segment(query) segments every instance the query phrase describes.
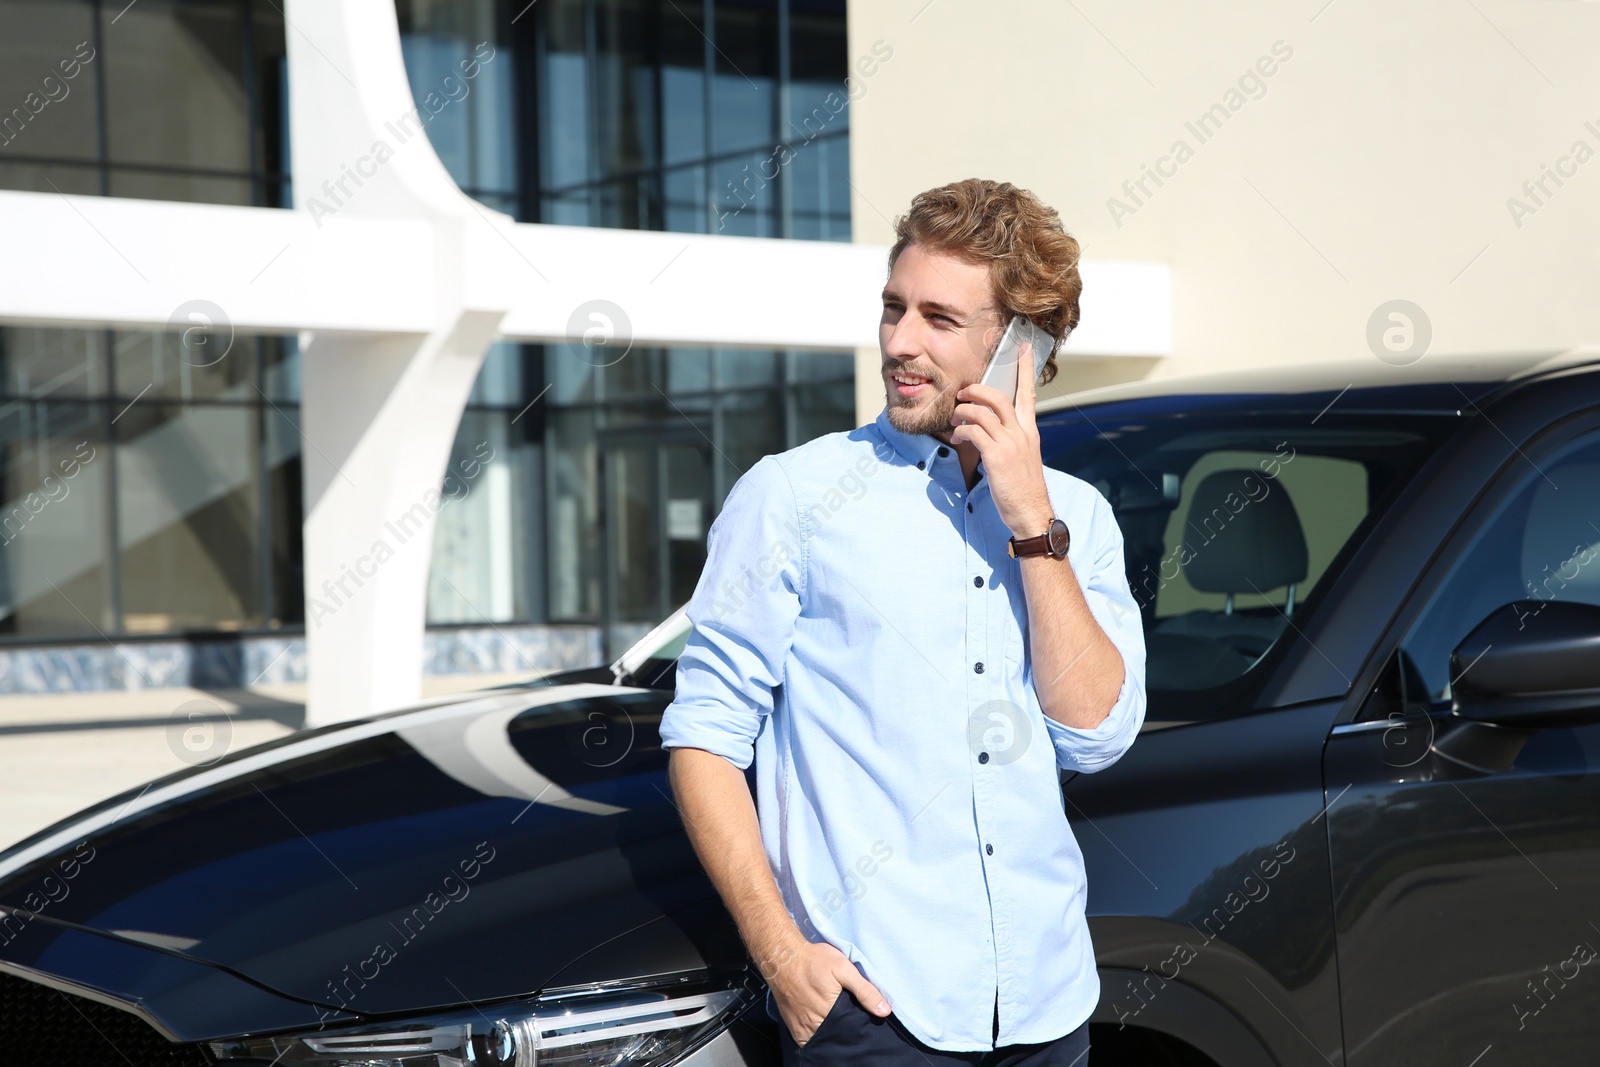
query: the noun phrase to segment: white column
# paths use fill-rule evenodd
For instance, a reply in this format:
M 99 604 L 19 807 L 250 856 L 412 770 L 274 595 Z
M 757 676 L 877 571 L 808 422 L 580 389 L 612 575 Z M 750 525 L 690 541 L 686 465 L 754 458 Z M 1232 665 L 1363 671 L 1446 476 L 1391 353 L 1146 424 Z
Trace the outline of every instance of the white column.
M 430 222 L 434 304 L 433 327 L 425 333 L 382 334 L 305 333 L 302 350 L 302 442 L 309 727 L 399 708 L 420 698 L 427 581 L 436 513 L 452 444 L 469 392 L 507 308 L 503 301 L 469 296 L 463 269 L 467 254 L 465 227 L 511 221 L 474 204 L 456 188 L 428 142 L 406 79 L 393 0 L 288 0 L 287 15 L 295 207 L 323 220 L 330 214 L 421 218 Z

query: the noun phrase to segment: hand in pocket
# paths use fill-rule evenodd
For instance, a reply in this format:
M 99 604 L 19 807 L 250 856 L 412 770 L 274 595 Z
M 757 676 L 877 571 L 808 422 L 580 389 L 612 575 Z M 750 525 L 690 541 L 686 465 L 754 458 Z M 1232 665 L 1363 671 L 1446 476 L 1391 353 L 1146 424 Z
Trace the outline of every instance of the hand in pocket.
M 768 981 L 781 1018 L 797 1048 L 808 1044 L 834 1020 L 852 1009 L 857 1002 L 877 1006 L 865 1009 L 878 1016 L 886 1016 L 893 1010 L 880 991 L 860 973 L 842 952 L 827 942 L 804 943 Z M 852 1001 L 852 986 L 868 998 L 864 1001 Z
M 809 1045 L 824 1027 L 850 1008 L 850 991 L 840 984 L 837 997 L 834 997 L 834 1003 L 805 1037 L 803 1041 L 795 1037 L 795 1048 L 804 1048 Z

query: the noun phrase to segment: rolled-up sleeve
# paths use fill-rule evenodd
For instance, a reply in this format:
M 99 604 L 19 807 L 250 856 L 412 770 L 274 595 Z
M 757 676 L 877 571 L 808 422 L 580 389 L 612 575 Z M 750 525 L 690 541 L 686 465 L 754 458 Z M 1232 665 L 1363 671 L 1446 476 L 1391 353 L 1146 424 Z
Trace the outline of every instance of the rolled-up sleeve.
M 706 563 L 686 610 L 692 628 L 677 664 L 675 699 L 664 711 L 660 728 L 661 748 L 695 747 L 722 755 L 742 771 L 750 766 L 762 718 L 774 710 L 774 688 L 781 685 L 804 590 L 806 566 L 802 521 L 790 481 L 778 460 L 770 454 L 756 463 L 734 484 L 708 534 Z
M 1056 752 L 1057 765 L 1064 770 L 1092 772 L 1111 766 L 1129 749 L 1142 727 L 1146 709 L 1144 632 L 1140 611 L 1128 583 L 1124 564 L 1123 537 L 1110 504 L 1096 492 L 1092 529 L 1097 547 L 1091 572 L 1078 575 L 1090 611 L 1122 656 L 1125 674 L 1118 698 L 1101 724 L 1091 730 L 1068 726 L 1046 715 L 1043 720 Z M 1031 656 L 1027 672 L 1028 691 L 1033 692 Z

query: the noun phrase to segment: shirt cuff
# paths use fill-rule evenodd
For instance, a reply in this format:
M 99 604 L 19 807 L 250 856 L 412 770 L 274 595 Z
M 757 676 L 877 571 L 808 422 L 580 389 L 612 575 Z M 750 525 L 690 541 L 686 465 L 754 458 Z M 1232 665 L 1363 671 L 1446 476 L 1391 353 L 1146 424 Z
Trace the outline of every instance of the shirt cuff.
M 1054 719 L 1047 714 L 1043 715 L 1047 733 L 1056 752 L 1056 761 L 1060 769 L 1090 773 L 1112 766 L 1131 746 L 1141 729 L 1145 715 L 1146 703 L 1144 687 L 1134 675 L 1124 655 L 1124 679 L 1117 699 L 1104 720 L 1096 728 L 1086 729 L 1069 726 Z
M 680 747 L 698 748 L 721 755 L 740 770 L 746 770 L 754 760 L 754 739 L 744 737 L 748 727 L 748 716 L 730 714 L 728 707 L 721 705 L 688 705 L 673 703 L 664 711 L 659 729 L 662 750 Z

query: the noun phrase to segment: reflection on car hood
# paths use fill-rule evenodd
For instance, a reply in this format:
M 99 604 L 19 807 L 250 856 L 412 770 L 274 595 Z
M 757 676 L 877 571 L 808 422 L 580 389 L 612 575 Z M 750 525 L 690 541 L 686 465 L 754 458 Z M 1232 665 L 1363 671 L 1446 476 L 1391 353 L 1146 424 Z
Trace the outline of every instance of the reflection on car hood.
M 745 961 L 736 932 L 688 841 L 671 797 L 657 728 L 670 692 L 583 684 L 475 694 L 459 702 L 360 722 L 242 753 L 215 767 L 160 782 L 78 821 L 63 823 L 0 856 L 0 904 L 217 966 L 291 997 L 364 1014 L 416 1010 L 530 993 L 551 986 Z

